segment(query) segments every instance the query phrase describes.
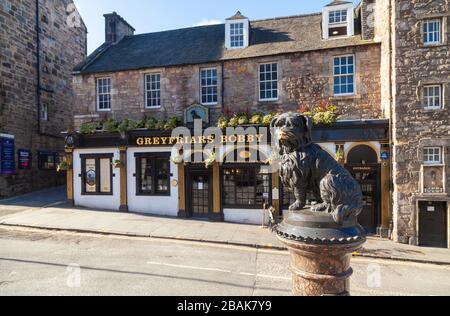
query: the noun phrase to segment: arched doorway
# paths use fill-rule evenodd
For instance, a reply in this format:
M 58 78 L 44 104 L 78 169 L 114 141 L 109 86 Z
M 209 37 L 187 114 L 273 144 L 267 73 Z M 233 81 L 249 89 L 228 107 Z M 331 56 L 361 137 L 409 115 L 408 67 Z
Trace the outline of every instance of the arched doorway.
M 346 163 L 346 168 L 358 182 L 361 186 L 363 194 L 363 210 L 358 219 L 361 225 L 365 227 L 370 233 L 376 233 L 377 229 L 380 225 L 381 217 L 381 193 L 380 189 L 381 177 L 381 169 L 378 160 L 378 153 L 371 147 L 367 145 L 357 145 L 350 150 L 347 156 Z

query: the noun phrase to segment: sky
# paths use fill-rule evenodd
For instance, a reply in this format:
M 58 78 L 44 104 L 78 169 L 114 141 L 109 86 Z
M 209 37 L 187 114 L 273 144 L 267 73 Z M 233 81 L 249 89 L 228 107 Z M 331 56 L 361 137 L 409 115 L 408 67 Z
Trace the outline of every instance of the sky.
M 320 12 L 323 6 L 327 4 L 332 0 L 94 0 L 74 0 L 76 6 L 88 29 L 88 52 L 92 52 L 104 42 L 104 21 L 103 14 L 115 11 L 136 29 L 136 34 L 154 32 L 201 25 L 222 23 L 226 18 L 232 16 L 238 9 L 251 20 Z M 360 0 L 353 0 L 356 5 Z

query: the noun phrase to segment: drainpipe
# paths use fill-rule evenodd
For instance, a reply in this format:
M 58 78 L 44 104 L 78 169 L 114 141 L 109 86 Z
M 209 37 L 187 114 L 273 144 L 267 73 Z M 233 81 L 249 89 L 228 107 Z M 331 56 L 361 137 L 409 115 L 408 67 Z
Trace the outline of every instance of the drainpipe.
M 35 15 L 36 13 L 36 22 L 35 26 L 36 34 L 36 76 L 37 81 L 36 90 L 37 101 L 36 105 L 37 113 L 37 132 L 39 136 L 43 136 L 60 139 L 63 137 L 61 136 L 54 135 L 42 132 L 41 127 L 41 118 L 40 114 L 41 108 L 41 94 L 44 89 L 41 84 L 41 56 L 40 52 L 41 42 L 40 36 L 41 32 L 40 21 L 40 7 L 39 0 L 35 1 L 36 10 Z
M 224 96 L 225 90 L 225 82 L 224 67 L 224 63 L 222 60 L 221 65 L 221 70 L 222 76 L 221 74 L 222 79 L 221 90 L 222 108 L 222 113 L 224 113 L 225 109 L 225 100 Z
M 389 132 L 391 152 L 391 162 L 393 162 L 393 158 L 395 154 L 394 141 L 394 135 L 393 131 L 394 123 L 393 125 L 394 115 L 393 113 L 394 109 L 394 93 L 393 80 L 392 78 L 393 74 L 393 70 L 392 68 L 395 64 L 393 53 L 393 47 L 392 38 L 393 40 L 392 31 L 392 8 L 393 10 L 392 0 L 389 0 L 389 12 L 388 16 L 389 30 L 389 64 L 390 62 L 389 71 L 389 99 L 390 113 Z M 390 212 L 391 224 L 390 235 L 390 239 L 393 239 L 394 223 L 394 209 L 393 205 L 394 197 L 394 188 L 393 184 L 394 180 L 394 172 L 393 163 L 390 163 L 390 169 L 391 179 L 389 184 L 391 195 Z

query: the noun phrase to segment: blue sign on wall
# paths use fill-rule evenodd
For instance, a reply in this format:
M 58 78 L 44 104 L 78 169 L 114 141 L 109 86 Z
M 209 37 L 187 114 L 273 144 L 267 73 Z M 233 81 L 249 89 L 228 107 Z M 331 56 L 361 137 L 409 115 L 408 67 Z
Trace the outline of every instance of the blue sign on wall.
M 15 163 L 15 143 L 14 136 L 4 134 L 0 134 L 0 174 L 13 174 L 16 172 Z

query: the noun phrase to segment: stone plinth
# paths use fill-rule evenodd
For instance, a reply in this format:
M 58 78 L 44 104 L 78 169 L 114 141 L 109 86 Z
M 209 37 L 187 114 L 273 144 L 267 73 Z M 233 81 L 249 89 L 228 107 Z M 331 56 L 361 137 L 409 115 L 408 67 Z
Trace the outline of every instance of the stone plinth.
M 283 223 L 275 228 L 278 237 L 288 248 L 291 254 L 291 268 L 293 275 L 293 295 L 298 296 L 345 296 L 350 295 L 350 277 L 353 271 L 350 265 L 353 253 L 361 249 L 366 240 L 366 231 L 354 220 L 349 220 L 342 226 L 335 223 L 331 214 L 315 213 L 307 210 L 296 212 L 290 212 Z

